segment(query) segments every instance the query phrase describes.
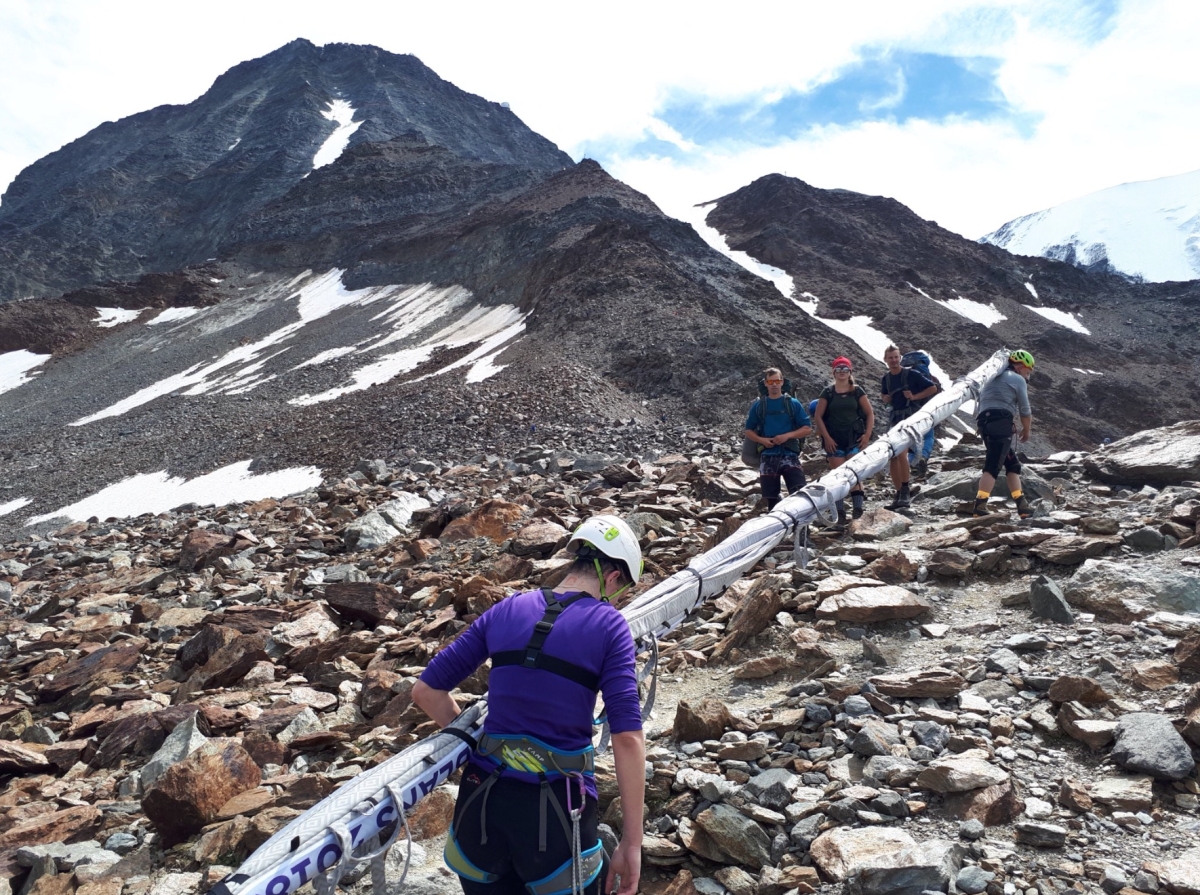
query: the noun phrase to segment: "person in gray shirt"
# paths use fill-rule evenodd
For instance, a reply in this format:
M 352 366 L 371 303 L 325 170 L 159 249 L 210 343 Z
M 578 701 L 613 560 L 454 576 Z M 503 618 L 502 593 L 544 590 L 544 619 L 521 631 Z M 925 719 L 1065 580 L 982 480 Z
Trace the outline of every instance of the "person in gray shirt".
M 1014 451 L 1014 434 L 1021 443 L 1027 441 L 1031 430 L 1032 416 L 1028 396 L 1027 381 L 1034 367 L 1034 357 L 1027 351 L 1018 349 L 1009 354 L 1009 367 L 985 385 L 980 394 L 976 422 L 986 450 L 985 460 L 972 513 L 975 517 L 988 515 L 988 502 L 1003 460 L 1009 492 L 1015 501 L 1020 519 L 1033 516 L 1032 507 L 1023 493 L 1020 478 L 1021 465 Z

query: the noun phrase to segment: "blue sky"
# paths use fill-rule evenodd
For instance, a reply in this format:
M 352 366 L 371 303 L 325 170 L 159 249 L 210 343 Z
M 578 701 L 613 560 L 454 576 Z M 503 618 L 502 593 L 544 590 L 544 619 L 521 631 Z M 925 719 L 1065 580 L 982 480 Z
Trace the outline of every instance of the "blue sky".
M 1036 123 L 1036 116 L 1025 115 L 1010 105 L 996 79 L 1002 62 L 998 59 L 983 57 L 958 57 L 935 53 L 869 48 L 861 58 L 832 73 L 829 79 L 808 90 L 790 90 L 780 95 L 760 95 L 726 103 L 713 103 L 703 95 L 674 95 L 657 111 L 657 117 L 687 141 L 700 146 L 744 142 L 766 145 L 801 136 L 811 128 L 827 126 L 851 127 L 873 121 L 903 123 L 914 119 L 937 122 L 953 118 L 984 121 L 1008 119 L 1028 132 Z M 679 151 L 673 145 L 651 137 L 644 150 Z
M 1200 168 L 1194 37 L 1200 33 L 1200 3 L 1188 0 L 852 0 L 839 4 L 769 0 L 699 14 L 691 2 L 613 0 L 600 7 L 527 0 L 506 4 L 465 0 L 451 6 L 351 0 L 335 6 L 311 0 L 212 0 L 203 8 L 141 0 L 4 0 L 0 16 L 0 189 L 23 167 L 99 124 L 164 103 L 189 103 L 228 68 L 295 39 L 368 43 L 416 56 L 459 87 L 511 106 L 524 121 L 578 159 L 588 155 L 678 217 L 692 218 L 695 204 L 722 196 L 767 173 L 781 172 L 815 185 L 889 196 L 955 231 L 975 238 L 1016 217 L 1119 183 L 1157 178 Z

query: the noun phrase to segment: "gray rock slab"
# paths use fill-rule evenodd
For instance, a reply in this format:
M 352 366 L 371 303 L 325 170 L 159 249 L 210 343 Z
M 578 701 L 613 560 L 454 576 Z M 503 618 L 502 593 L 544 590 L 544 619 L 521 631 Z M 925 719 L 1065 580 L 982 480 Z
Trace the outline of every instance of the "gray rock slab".
M 1118 722 L 1112 757 L 1119 766 L 1130 771 L 1148 774 L 1160 780 L 1179 780 L 1189 775 L 1196 766 L 1190 748 L 1166 716 L 1146 711 L 1123 715 Z

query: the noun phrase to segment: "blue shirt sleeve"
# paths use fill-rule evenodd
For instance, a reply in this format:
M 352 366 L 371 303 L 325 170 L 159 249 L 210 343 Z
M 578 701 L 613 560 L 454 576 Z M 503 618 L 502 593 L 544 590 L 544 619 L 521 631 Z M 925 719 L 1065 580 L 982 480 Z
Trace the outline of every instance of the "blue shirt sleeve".
M 757 432 L 759 427 L 758 415 L 759 399 L 756 399 L 751 406 L 747 416 L 744 428 Z
M 812 420 L 802 402 L 792 396 L 791 400 L 793 405 L 794 416 L 798 424 L 796 428 L 802 428 L 806 426 L 812 426 Z
M 908 368 L 907 379 L 907 387 L 912 393 L 916 394 L 934 385 L 933 381 L 918 370 L 914 368 Z
M 489 656 L 486 633 L 495 605 L 477 619 L 453 641 L 432 657 L 419 679 L 434 689 L 450 691 L 474 672 Z

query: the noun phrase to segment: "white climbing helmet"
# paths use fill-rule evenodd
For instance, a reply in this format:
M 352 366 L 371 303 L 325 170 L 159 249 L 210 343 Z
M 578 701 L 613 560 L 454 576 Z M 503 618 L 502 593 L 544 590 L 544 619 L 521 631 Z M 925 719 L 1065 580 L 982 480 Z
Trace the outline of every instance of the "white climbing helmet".
M 632 585 L 637 583 L 643 570 L 642 554 L 638 539 L 628 524 L 616 515 L 597 515 L 583 522 L 573 533 L 566 547 L 567 553 L 576 554 L 585 546 L 614 561 L 624 565 Z

